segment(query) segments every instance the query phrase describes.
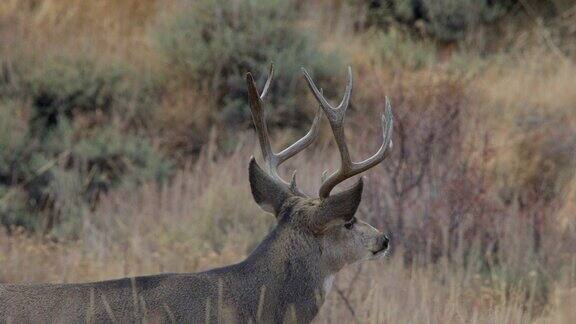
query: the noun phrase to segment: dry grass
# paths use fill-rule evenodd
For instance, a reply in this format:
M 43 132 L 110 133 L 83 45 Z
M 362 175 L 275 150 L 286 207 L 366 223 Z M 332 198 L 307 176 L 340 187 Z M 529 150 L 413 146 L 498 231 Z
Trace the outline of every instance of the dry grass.
M 87 220 L 83 237 L 79 242 L 53 243 L 21 233 L 1 234 L 2 247 L 0 277 L 7 282 L 71 282 L 99 280 L 126 276 L 175 271 L 179 272 L 198 271 L 240 260 L 266 231 L 272 217 L 259 211 L 251 201 L 245 179 L 244 164 L 247 153 L 245 149 L 230 160 L 211 168 L 205 164 L 181 174 L 178 181 L 165 188 L 144 187 L 135 193 L 121 193 L 107 199 L 100 210 Z M 550 289 L 551 303 L 543 307 L 537 296 L 536 285 L 528 284 L 510 287 L 513 283 L 495 272 L 487 274 L 477 264 L 464 265 L 464 259 L 441 259 L 438 263 L 421 266 L 407 266 L 403 261 L 402 242 L 398 242 L 399 247 L 390 258 L 349 268 L 339 274 L 335 286 L 319 317 L 318 322 L 335 323 L 343 320 L 367 323 L 410 323 L 433 322 L 488 323 L 526 323 L 533 319 L 544 323 L 564 323 L 572 316 L 570 301 L 576 299 L 573 255 L 571 269 L 565 269 Z M 507 253 L 519 253 L 526 248 L 526 242 L 514 242 Z M 518 229 L 522 224 L 512 223 L 501 235 L 519 234 Z M 515 266 L 511 255 L 509 267 L 524 267 L 529 260 L 516 260 L 521 263 Z M 538 313 L 531 315 L 532 308 L 538 308 Z
M 1 234 L 0 279 L 6 282 L 82 282 L 162 272 L 193 272 L 240 261 L 264 235 L 272 224 L 272 217 L 260 211 L 251 199 L 247 182 L 246 160 L 254 151 L 254 145 L 240 145 L 232 156 L 222 158 L 207 149 L 197 163 L 183 171 L 166 187 L 144 186 L 135 192 L 117 192 L 105 198 L 100 208 L 85 219 L 84 231 L 79 241 L 55 243 L 17 231 L 11 235 Z M 504 261 L 488 270 L 483 266 L 482 257 L 467 258 L 464 251 L 456 252 L 450 257 L 441 257 L 435 263 L 405 264 L 405 242 L 392 242 L 397 246 L 390 258 L 347 268 L 339 274 L 333 290 L 319 316 L 318 322 L 402 323 L 445 322 L 474 323 L 524 323 L 528 322 L 557 323 L 569 322 L 572 312 L 569 301 L 576 299 L 576 259 L 573 254 L 553 254 L 548 264 L 526 250 L 531 250 L 531 225 L 522 218 L 511 216 L 500 223 L 498 235 L 502 246 L 491 259 Z M 334 157 L 332 150 L 321 149 L 317 154 L 299 157 L 290 166 L 299 166 L 300 183 L 308 192 L 317 185 L 316 176 L 327 155 Z M 367 194 L 361 210 L 362 217 L 377 221 L 378 210 L 371 210 L 379 196 Z M 566 241 L 557 240 L 553 232 L 546 232 L 546 251 L 554 251 L 562 248 Z M 369 173 L 367 193 L 375 190 L 382 176 L 381 170 Z M 554 276 L 543 287 L 540 276 Z M 537 269 L 551 265 L 558 266 L 557 271 L 544 268 L 541 274 Z
M 3 41 L 3 49 L 16 55 L 26 53 L 40 52 L 44 54 L 48 52 L 76 51 L 84 49 L 98 49 L 99 55 L 123 55 L 132 59 L 136 58 L 141 59 L 145 57 L 146 47 L 144 33 L 150 21 L 154 16 L 157 9 L 157 0 L 141 1 L 134 0 L 126 1 L 116 1 L 110 0 L 96 1 L 55 0 L 35 1 L 5 0 L 0 5 L 0 30 Z M 56 39 L 59 46 L 53 46 Z

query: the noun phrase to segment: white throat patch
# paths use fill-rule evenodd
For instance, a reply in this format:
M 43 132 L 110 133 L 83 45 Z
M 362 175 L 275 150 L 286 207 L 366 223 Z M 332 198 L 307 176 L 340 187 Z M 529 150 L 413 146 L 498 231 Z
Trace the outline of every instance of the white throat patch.
M 329 275 L 324 279 L 323 288 L 324 292 L 324 296 L 327 296 L 330 291 L 332 287 L 335 276 L 333 275 Z

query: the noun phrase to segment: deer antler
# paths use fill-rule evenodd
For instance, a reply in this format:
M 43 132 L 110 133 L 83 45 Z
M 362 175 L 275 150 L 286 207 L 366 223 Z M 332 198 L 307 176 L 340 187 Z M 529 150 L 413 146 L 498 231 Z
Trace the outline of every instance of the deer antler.
M 377 152 L 372 156 L 360 162 L 352 162 L 345 139 L 344 126 L 344 118 L 346 110 L 348 106 L 352 89 L 352 72 L 350 67 L 348 67 L 348 80 L 344 96 L 340 104 L 336 107 L 331 106 L 323 95 L 322 89 L 319 91 L 310 76 L 304 68 L 301 68 L 306 78 L 309 87 L 328 119 L 341 157 L 341 164 L 340 168 L 329 176 L 327 176 L 325 171 L 322 176 L 322 184 L 319 191 L 320 198 L 326 198 L 337 184 L 351 177 L 367 170 L 378 164 L 388 156 L 390 151 L 386 149 L 393 147 L 391 139 L 393 122 L 390 102 L 387 96 L 385 111 L 382 117 L 383 143 Z
M 266 164 L 266 169 L 269 174 L 278 181 L 290 187 L 293 192 L 297 191 L 295 180 L 295 171 L 292 177 L 291 184 L 285 181 L 278 175 L 278 167 L 284 162 L 309 146 L 318 135 L 319 127 L 319 121 L 321 116 L 320 107 L 317 111 L 309 132 L 297 141 L 285 149 L 278 153 L 274 153 L 271 146 L 266 121 L 266 116 L 265 111 L 262 106 L 265 97 L 269 90 L 274 73 L 273 64 L 271 64 L 269 70 L 269 75 L 261 94 L 259 95 L 252 75 L 249 71 L 246 76 L 251 112 L 256 132 L 258 136 L 262 154 Z

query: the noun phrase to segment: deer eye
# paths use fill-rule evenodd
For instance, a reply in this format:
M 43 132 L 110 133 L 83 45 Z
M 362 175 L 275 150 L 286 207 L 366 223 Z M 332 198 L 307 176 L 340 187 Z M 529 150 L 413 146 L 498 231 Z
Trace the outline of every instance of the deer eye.
M 356 224 L 356 218 L 352 218 L 351 220 L 344 225 L 346 229 L 350 230 L 353 226 L 355 222 Z

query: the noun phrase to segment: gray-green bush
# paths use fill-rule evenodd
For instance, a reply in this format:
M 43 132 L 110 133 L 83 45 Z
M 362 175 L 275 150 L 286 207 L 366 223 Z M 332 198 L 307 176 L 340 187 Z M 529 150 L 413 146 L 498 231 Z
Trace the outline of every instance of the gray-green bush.
M 119 61 L 104 61 L 91 54 L 81 52 L 71 55 L 53 55 L 42 58 L 31 59 L 18 69 L 21 81 L 21 96 L 29 98 L 32 102 L 33 107 L 31 125 L 34 131 L 50 130 L 61 118 L 71 119 L 80 115 L 86 118 L 94 120 L 97 115 L 104 116 L 118 115 L 126 119 L 136 118 L 145 119 L 156 104 L 160 93 L 159 81 L 160 77 L 146 71 L 137 73 L 128 63 Z
M 424 6 L 427 18 L 426 28 L 428 32 L 441 40 L 448 41 L 462 38 L 470 29 L 485 23 L 490 23 L 505 13 L 505 3 L 510 1 L 469 0 L 423 0 L 422 5 Z
M 379 29 L 371 30 L 365 34 L 366 40 L 374 44 L 374 48 L 377 52 L 378 56 L 389 66 L 412 69 L 412 70 L 422 68 L 434 64 L 437 58 L 436 55 L 437 50 L 434 42 L 429 40 L 417 40 L 408 33 L 396 28 L 391 28 L 385 32 Z
M 2 125 L 0 135 L 0 221 L 5 227 L 21 226 L 30 230 L 47 232 L 59 237 L 76 236 L 82 224 L 82 216 L 86 210 L 95 208 L 102 194 L 121 186 L 135 186 L 146 181 L 162 181 L 170 174 L 171 164 L 141 131 L 142 127 L 131 127 L 134 123 L 147 118 L 148 114 L 157 104 L 157 80 L 147 77 L 142 73 L 136 74 L 130 65 L 122 62 L 102 63 L 94 56 L 79 53 L 24 60 L 9 73 L 18 81 L 11 91 L 0 93 L 0 118 Z
M 513 0 L 499 0 L 495 1 L 485 0 L 382 0 L 378 1 L 371 1 L 371 8 L 369 12 L 369 19 L 373 24 L 384 26 L 394 23 L 401 23 L 421 30 L 441 41 L 452 41 L 460 39 L 473 28 L 483 24 L 491 23 L 506 13 L 514 2 Z
M 250 119 L 245 97 L 245 84 L 244 75 L 250 70 L 262 85 L 265 78 L 268 62 L 276 62 L 276 77 L 269 97 L 274 113 L 269 114 L 271 124 L 278 124 L 301 127 L 304 109 L 295 109 L 298 104 L 303 102 L 302 94 L 304 83 L 301 79 L 300 67 L 303 65 L 312 70 L 316 78 L 327 82 L 329 75 L 344 71 L 334 53 L 326 54 L 320 51 L 315 40 L 305 29 L 297 26 L 297 11 L 294 1 L 272 0 L 235 1 L 201 0 L 184 5 L 178 13 L 166 16 L 154 30 L 153 38 L 158 50 L 169 64 L 178 71 L 181 76 L 203 86 L 215 96 L 218 113 L 217 118 L 229 125 L 247 124 Z M 342 70 L 335 70 L 336 66 Z
M 74 128 L 70 120 L 62 118 L 52 130 L 41 132 L 45 135 L 40 138 L 30 132 L 26 120 L 19 120 L 20 116 L 14 112 L 22 106 L 3 103 L 0 107 L 3 130 L 0 136 L 0 221 L 5 226 L 22 226 L 30 230 L 42 231 L 59 236 L 74 236 L 81 229 L 83 212 L 95 207 L 101 195 L 115 188 L 126 186 L 135 186 L 146 181 L 162 181 L 170 175 L 171 165 L 163 156 L 147 139 L 128 133 L 121 133 L 119 127 L 114 124 L 95 128 L 88 132 Z

